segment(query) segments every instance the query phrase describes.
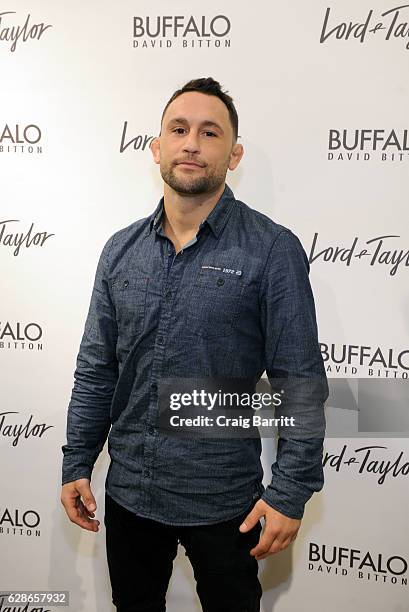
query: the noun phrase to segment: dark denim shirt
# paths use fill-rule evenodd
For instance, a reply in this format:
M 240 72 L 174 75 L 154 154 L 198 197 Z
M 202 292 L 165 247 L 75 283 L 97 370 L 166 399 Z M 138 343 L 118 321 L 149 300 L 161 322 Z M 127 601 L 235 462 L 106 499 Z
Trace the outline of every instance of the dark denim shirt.
M 63 447 L 62 483 L 91 476 L 94 464 L 108 436 L 108 450 L 111 460 L 106 479 L 106 491 L 119 504 L 141 516 L 174 525 L 195 525 L 217 523 L 240 515 L 259 497 L 280 512 L 292 518 L 302 518 L 305 504 L 314 492 L 321 490 L 324 481 L 322 463 L 323 437 L 300 439 L 279 436 L 270 484 L 264 488 L 260 438 L 217 439 L 209 438 L 201 440 L 168 436 L 158 429 L 158 387 L 161 377 L 202 377 L 251 378 L 256 384 L 265 370 L 269 379 L 290 376 L 324 376 L 326 386 L 313 409 L 325 432 L 324 403 L 328 396 L 328 386 L 318 340 L 314 301 L 309 279 L 309 262 L 298 236 L 237 199 L 226 184 L 223 194 L 209 215 L 200 225 L 197 235 L 176 254 L 173 243 L 164 235 L 161 224 L 162 198 L 152 214 L 113 234 L 103 248 L 98 264 L 88 313 L 78 355 L 67 419 L 67 443 Z M 218 282 L 221 267 L 242 271 L 240 275 L 223 274 L 224 282 Z

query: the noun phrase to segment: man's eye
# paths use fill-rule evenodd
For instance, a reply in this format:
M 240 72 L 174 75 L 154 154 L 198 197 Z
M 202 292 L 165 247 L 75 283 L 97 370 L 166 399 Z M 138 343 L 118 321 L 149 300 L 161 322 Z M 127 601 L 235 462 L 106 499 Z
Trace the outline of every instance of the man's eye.
M 180 134 L 184 132 L 185 131 L 184 128 L 178 127 L 180 128 L 176 128 L 173 130 L 172 131 L 177 133 Z
M 206 131 L 205 134 L 208 135 L 213 136 L 211 137 L 216 136 L 218 135 L 216 134 L 215 133 L 210 131 Z

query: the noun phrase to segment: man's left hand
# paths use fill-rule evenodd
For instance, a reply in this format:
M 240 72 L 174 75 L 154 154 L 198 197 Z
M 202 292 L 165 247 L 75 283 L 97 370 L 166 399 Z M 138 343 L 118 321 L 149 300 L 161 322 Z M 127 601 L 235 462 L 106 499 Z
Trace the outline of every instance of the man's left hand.
M 250 555 L 255 556 L 258 562 L 270 555 L 284 550 L 296 537 L 301 524 L 301 520 L 288 517 L 276 510 L 260 499 L 254 506 L 251 511 L 244 520 L 239 529 L 243 533 L 248 531 L 255 526 L 259 519 L 263 516 L 265 517 L 265 525 L 257 546 L 250 550 Z

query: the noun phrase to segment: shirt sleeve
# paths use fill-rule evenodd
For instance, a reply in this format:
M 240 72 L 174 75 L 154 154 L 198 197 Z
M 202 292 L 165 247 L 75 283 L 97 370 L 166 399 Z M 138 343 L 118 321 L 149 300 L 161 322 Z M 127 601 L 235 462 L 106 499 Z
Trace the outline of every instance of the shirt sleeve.
M 63 457 L 62 468 L 62 484 L 82 478 L 90 478 L 94 464 L 105 443 L 110 427 L 110 407 L 118 376 L 118 364 L 116 356 L 116 348 L 118 333 L 115 311 L 110 295 L 107 274 L 108 259 L 114 235 L 106 243 L 101 253 L 96 271 L 88 313 L 78 354 L 74 376 L 75 380 L 68 408 L 66 434 L 68 443 L 62 446 Z
M 294 416 L 296 426 L 279 426 L 276 459 L 271 468 L 273 478 L 260 497 L 265 502 L 283 514 L 291 518 L 302 519 L 305 505 L 313 493 L 322 489 L 324 482 L 322 462 L 325 422 L 324 405 L 328 395 L 328 383 L 319 346 L 314 299 L 309 279 L 310 268 L 307 256 L 297 236 L 285 227 L 279 234 L 271 248 L 260 286 L 261 323 L 265 340 L 265 363 L 267 376 L 272 387 L 279 392 L 284 390 L 282 406 L 275 407 L 275 416 Z

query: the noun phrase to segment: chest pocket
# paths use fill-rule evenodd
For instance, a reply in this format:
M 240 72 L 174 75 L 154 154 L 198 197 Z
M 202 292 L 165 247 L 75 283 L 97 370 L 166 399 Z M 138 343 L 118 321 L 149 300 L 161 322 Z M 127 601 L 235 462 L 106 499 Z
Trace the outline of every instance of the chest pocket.
M 141 332 L 143 328 L 145 319 L 147 291 L 149 282 L 149 277 L 133 271 L 124 272 L 111 280 L 111 293 L 115 308 L 118 327 L 119 330 L 132 336 Z
M 238 277 L 216 272 L 200 273 L 193 286 L 187 309 L 187 323 L 191 333 L 206 338 L 213 338 L 230 335 L 234 330 L 234 324 L 239 312 L 245 285 Z

